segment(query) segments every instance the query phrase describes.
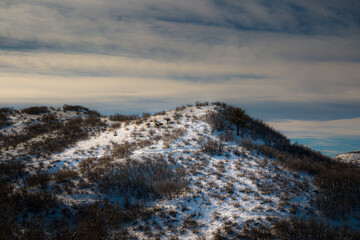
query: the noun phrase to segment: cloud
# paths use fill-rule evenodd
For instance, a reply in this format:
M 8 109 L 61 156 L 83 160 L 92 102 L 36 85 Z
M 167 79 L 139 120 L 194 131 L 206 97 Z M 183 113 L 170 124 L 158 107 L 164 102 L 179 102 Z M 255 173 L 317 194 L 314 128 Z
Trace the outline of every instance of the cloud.
M 327 121 L 314 121 L 306 120 L 308 121 L 300 120 L 289 120 L 278 122 L 269 122 L 269 124 L 277 129 L 286 133 L 288 137 L 295 138 L 323 138 L 330 137 L 353 136 L 360 136 L 360 118 L 343 119 Z
M 256 101 L 246 101 L 239 102 L 234 102 L 232 103 L 240 105 L 247 110 L 248 114 L 254 117 L 271 121 L 279 121 L 285 119 L 308 120 L 316 120 L 320 121 L 346 119 L 360 117 L 360 102 L 354 101 L 340 101 L 336 102 L 326 101 L 298 101 L 294 102 L 282 101 Z
M 307 103 L 326 102 L 339 103 L 360 102 L 360 97 L 358 93 L 360 69 L 358 62 L 312 62 L 284 61 L 274 57 L 272 61 L 264 60 L 260 58 L 251 59 L 255 50 L 248 52 L 244 51 L 244 55 L 250 58 L 240 58 L 232 62 L 228 62 L 223 59 L 218 60 L 188 61 L 183 59 L 167 61 L 154 59 L 103 55 L 105 54 L 79 54 L 40 52 L 23 52 L 1 51 L 0 60 L 0 68 L 3 81 L 3 87 L 0 91 L 4 97 L 7 91 L 7 84 L 4 79 L 14 76 L 22 76 L 13 81 L 20 83 L 31 81 L 41 75 L 53 86 L 60 85 L 69 78 L 76 87 L 78 80 L 88 77 L 88 81 L 104 81 L 133 82 L 138 80 L 150 82 L 155 81 L 170 82 L 162 86 L 174 84 L 173 82 L 189 82 L 177 88 L 178 93 L 173 93 L 181 96 L 183 92 L 195 87 L 197 83 L 202 83 L 202 92 L 212 92 L 212 87 L 216 84 L 218 91 L 217 97 L 225 99 L 249 102 L 260 102 L 269 101 L 293 103 L 298 102 Z M 158 92 L 159 96 L 163 96 L 172 89 L 163 88 L 163 92 Z M 65 80 L 60 80 L 57 76 L 64 76 Z M 228 88 L 230 92 L 225 92 Z
M 186 0 L 178 1 L 156 0 L 109 0 L 105 1 L 85 0 L 2 0 L 0 5 L 0 101 L 2 105 L 50 104 L 77 103 L 95 107 L 106 114 L 120 110 L 131 113 L 152 110 L 168 109 L 197 100 L 224 101 L 244 107 L 253 115 L 272 121 L 276 127 L 288 132 L 293 137 L 329 137 L 337 134 L 352 135 L 357 132 L 355 122 L 359 118 L 360 90 L 360 2 L 348 0 L 340 1 L 326 0 L 314 1 L 276 0 L 272 1 L 252 0 Z M 346 118 L 354 120 L 340 120 Z

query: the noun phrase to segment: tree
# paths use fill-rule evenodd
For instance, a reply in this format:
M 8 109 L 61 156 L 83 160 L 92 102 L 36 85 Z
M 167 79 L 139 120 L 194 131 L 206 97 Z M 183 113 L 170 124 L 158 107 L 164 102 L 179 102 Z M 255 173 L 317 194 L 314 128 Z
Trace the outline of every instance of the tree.
M 247 126 L 247 118 L 244 110 L 240 108 L 232 108 L 230 112 L 230 115 L 228 119 L 229 121 L 230 122 L 236 125 L 237 129 L 237 136 L 241 135 L 240 134 L 240 128 L 243 126 Z

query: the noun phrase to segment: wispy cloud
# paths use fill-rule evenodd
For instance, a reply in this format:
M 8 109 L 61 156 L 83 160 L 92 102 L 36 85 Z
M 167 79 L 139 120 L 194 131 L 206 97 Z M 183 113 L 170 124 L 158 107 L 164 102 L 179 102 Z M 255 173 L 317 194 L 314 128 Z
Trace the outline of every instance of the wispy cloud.
M 329 120 L 359 117 L 360 90 L 360 3 L 356 1 L 300 1 L 222 0 L 187 0 L 177 1 L 155 0 L 144 1 L 136 0 L 110 0 L 106 1 L 84 0 L 26 0 L 2 0 L 0 4 L 0 101 L 1 105 L 40 103 L 59 104 L 73 102 L 99 106 L 107 112 L 122 110 L 130 112 L 136 109 L 140 112 L 150 107 L 151 102 L 165 108 L 198 100 L 221 100 L 251 108 L 249 112 L 272 120 L 278 118 Z M 296 130 L 296 126 L 313 126 L 299 120 L 282 125 Z M 127 108 L 119 105 L 120 100 Z M 327 133 L 319 130 L 318 135 Z
M 308 137 L 317 138 L 335 137 L 348 136 L 360 136 L 360 118 L 353 118 L 349 119 L 343 119 L 327 121 L 321 121 L 299 120 L 289 120 L 278 122 L 271 122 L 270 124 L 280 130 L 284 131 L 289 136 L 293 138 L 310 138 Z
M 332 157 L 345 152 L 356 151 L 360 149 L 360 118 L 353 118 L 349 119 L 342 119 L 327 121 L 294 120 L 287 120 L 279 122 L 270 122 L 268 123 L 287 135 L 294 141 L 298 142 L 298 143 L 307 145 Z

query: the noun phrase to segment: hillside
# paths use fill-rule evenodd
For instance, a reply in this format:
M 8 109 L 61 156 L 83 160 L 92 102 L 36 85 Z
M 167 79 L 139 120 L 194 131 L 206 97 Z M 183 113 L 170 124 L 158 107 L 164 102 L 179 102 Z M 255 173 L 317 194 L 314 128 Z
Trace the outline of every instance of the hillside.
M 338 160 L 342 162 L 349 163 L 359 166 L 360 166 L 360 151 L 353 151 L 355 152 L 350 152 L 338 155 L 333 159 Z
M 0 188 L 3 193 L 0 200 L 1 209 L 0 232 L 1 239 L 293 239 L 294 235 L 302 239 L 359 239 L 360 219 L 360 168 L 337 162 L 310 149 L 290 142 L 286 137 L 261 121 L 251 118 L 241 109 L 221 103 L 198 103 L 194 106 L 190 105 L 179 107 L 171 111 L 152 114 L 103 116 L 82 106 L 65 105 L 61 108 L 35 107 L 19 110 L 8 108 L 0 109 L 0 158 Z

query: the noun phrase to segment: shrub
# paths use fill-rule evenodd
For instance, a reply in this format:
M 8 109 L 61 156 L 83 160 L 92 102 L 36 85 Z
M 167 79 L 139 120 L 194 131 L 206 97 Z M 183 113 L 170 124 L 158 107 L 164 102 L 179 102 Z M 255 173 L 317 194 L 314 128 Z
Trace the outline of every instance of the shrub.
M 118 122 L 116 123 L 111 124 L 109 129 L 111 130 L 109 131 L 112 131 L 120 128 L 122 125 L 122 124 Z
M 31 175 L 26 178 L 24 182 L 27 187 L 30 187 L 39 186 L 43 188 L 45 188 L 46 187 L 48 182 L 49 182 L 50 178 L 49 174 L 45 172 L 46 173 L 38 173 Z
M 52 175 L 55 181 L 59 183 L 68 181 L 70 179 L 78 177 L 78 172 L 74 170 L 69 169 L 67 170 L 60 170 Z
M 81 219 L 73 235 L 72 239 L 77 240 L 81 240 L 85 239 L 90 240 L 104 240 L 109 239 L 108 234 L 108 230 L 109 226 L 104 212 L 98 204 L 89 206 L 85 209 L 80 219 Z
M 31 107 L 23 109 L 20 111 L 23 113 L 34 115 L 38 115 L 42 114 L 47 113 L 49 112 L 48 107 L 44 106 L 34 106 L 36 107 Z
M 316 201 L 317 205 L 326 213 L 326 215 L 336 219 L 342 218 L 353 215 L 359 217 L 360 197 L 360 168 L 348 166 L 346 167 L 338 167 L 323 171 L 319 174 L 315 178 L 314 182 L 319 189 L 321 194 L 318 195 Z
M 227 124 L 226 122 L 226 118 L 223 114 L 216 112 L 210 112 L 205 115 L 205 121 L 207 121 L 209 123 L 213 130 L 217 131 L 221 131 L 225 129 Z
M 21 191 L 23 192 L 17 192 L 11 196 L 11 201 L 16 209 L 19 210 L 17 211 L 22 210 L 33 212 L 38 212 L 50 209 L 50 208 L 55 206 L 57 204 L 57 200 L 55 196 L 46 192 L 37 192 L 29 193 L 25 191 Z
M 301 219 L 283 219 L 278 221 L 274 224 L 272 228 L 275 234 L 274 235 L 279 238 L 284 239 L 326 239 L 330 240 L 343 239 L 358 239 L 360 236 L 360 232 L 357 233 L 350 230 L 345 226 L 342 228 L 335 227 L 321 221 L 317 219 L 311 219 L 308 221 Z
M 203 102 L 197 101 L 195 102 L 195 106 L 200 107 L 204 106 L 208 106 L 209 104 L 209 102 L 207 101 Z
M 12 108 L 6 107 L 2 107 L 4 108 L 0 108 L 0 113 L 3 114 L 7 115 L 13 113 L 14 111 L 14 109 Z
M 103 175 L 99 182 L 99 187 L 100 191 L 111 195 L 122 196 L 126 195 L 138 198 L 163 197 L 161 196 L 173 197 L 178 196 L 182 191 L 186 189 L 187 184 L 185 170 L 178 166 L 170 166 L 166 161 L 158 159 L 149 159 L 144 161 L 132 160 L 119 163 L 116 164 L 106 172 Z
M 136 120 L 140 118 L 138 115 L 130 115 L 114 114 L 116 115 L 109 116 L 109 118 L 111 121 L 115 121 L 122 122 L 127 121 Z
M 12 123 L 8 122 L 8 115 L 14 112 L 15 111 L 11 108 L 0 108 L 0 128 L 7 126 L 11 124 Z
M 207 140 L 202 142 L 200 145 L 200 150 L 205 153 L 212 155 L 222 155 L 224 151 L 224 145 L 223 143 L 216 140 L 212 140 L 211 138 L 207 138 Z
M 156 192 L 160 195 L 164 196 L 165 198 L 170 199 L 178 197 L 183 193 L 187 186 L 187 182 L 179 182 L 167 179 L 167 180 L 164 181 L 157 184 L 156 187 Z
M 166 131 L 162 136 L 164 141 L 167 142 L 173 142 L 179 138 L 180 137 L 184 136 L 187 130 L 184 128 L 175 128 L 171 131 Z
M 14 177 L 19 177 L 23 175 L 24 173 L 24 171 L 25 165 L 19 161 L 9 161 L 5 162 L 0 162 L 0 182 L 3 181 L 8 180 Z
M 112 155 L 115 157 L 124 158 L 129 157 L 132 152 L 136 147 L 136 145 L 132 143 L 125 141 L 125 142 L 120 144 L 116 143 L 113 143 Z
M 94 164 L 95 164 L 96 158 L 92 157 L 88 157 L 90 158 L 87 158 L 83 160 L 79 163 L 79 171 L 83 174 L 87 172 L 92 168 L 93 168 Z
M 3 218 L 1 215 L 0 222 L 0 239 L 9 240 L 15 240 L 17 239 L 16 234 L 16 228 L 15 230 L 16 223 L 8 221 L 7 219 L 3 219 Z
M 63 111 L 67 112 L 68 111 L 83 112 L 88 112 L 89 110 L 89 109 L 80 105 L 69 105 L 65 104 L 64 106 L 63 104 Z
M 42 117 L 41 121 L 46 123 L 53 122 L 57 120 L 57 118 L 56 114 L 52 113 L 47 113 L 49 114 L 44 114 Z
M 313 152 L 309 149 L 305 147 L 303 148 L 296 144 L 289 146 L 290 152 L 280 150 L 275 147 L 254 144 L 248 140 L 244 140 L 239 144 L 251 151 L 255 151 L 267 157 L 274 158 L 280 163 L 290 170 L 305 172 L 314 176 L 314 184 L 319 188 L 319 193 L 316 198 L 316 203 L 320 210 L 327 216 L 334 219 L 342 219 L 348 216 L 358 216 L 358 209 L 360 205 L 360 168 L 355 166 L 350 165 L 333 161 L 325 156 L 319 155 L 319 152 Z M 294 149 L 298 154 L 294 156 Z
M 0 129 L 8 126 L 12 125 L 12 123 L 6 120 L 0 120 Z M 1 119 L 1 115 L 0 113 L 0 117 Z
M 48 124 L 37 124 L 31 127 L 29 131 L 34 137 L 42 133 L 48 132 L 56 130 L 57 136 L 48 136 L 46 139 L 34 142 L 33 141 L 29 147 L 29 153 L 32 154 L 42 155 L 46 155 L 61 151 L 66 148 L 73 145 L 76 141 L 87 139 L 91 132 L 95 130 L 94 128 L 100 129 L 106 125 L 102 122 L 100 118 L 90 116 L 83 118 L 79 117 L 77 118 L 71 119 L 64 123 Z M 24 136 L 24 139 L 20 136 L 17 142 L 21 142 L 21 140 L 28 139 L 31 134 L 29 134 Z

